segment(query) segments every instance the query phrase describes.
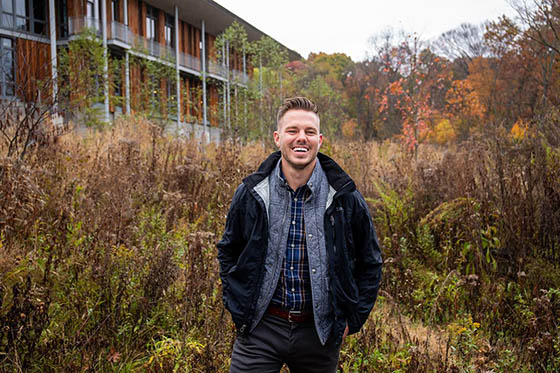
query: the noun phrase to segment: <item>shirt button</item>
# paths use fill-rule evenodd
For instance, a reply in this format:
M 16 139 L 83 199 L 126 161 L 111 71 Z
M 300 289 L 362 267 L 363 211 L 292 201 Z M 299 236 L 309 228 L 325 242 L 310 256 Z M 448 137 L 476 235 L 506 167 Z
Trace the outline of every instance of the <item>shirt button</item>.
M 294 267 L 292 266 L 291 265 L 290 270 L 294 270 Z
M 316 269 L 314 267 L 312 270 L 312 273 L 316 273 Z
M 291 246 L 293 249 L 295 246 L 295 244 L 292 243 Z
M 294 198 L 294 200 L 296 203 L 298 199 L 296 198 Z
M 292 288 L 291 291 L 294 292 L 295 292 L 295 288 Z
M 296 222 L 295 221 L 294 219 L 292 222 L 292 223 L 294 226 Z
M 314 236 L 311 234 L 309 234 L 308 237 L 311 238 Z

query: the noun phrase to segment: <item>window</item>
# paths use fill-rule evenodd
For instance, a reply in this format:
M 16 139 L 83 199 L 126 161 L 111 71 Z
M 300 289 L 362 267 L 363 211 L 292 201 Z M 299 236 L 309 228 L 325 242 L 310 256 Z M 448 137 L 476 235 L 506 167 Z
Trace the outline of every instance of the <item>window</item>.
M 164 29 L 165 33 L 165 44 L 173 48 L 174 46 L 174 17 L 167 14 L 166 13 L 165 21 L 165 25 Z
M 15 70 L 14 47 L 14 43 L 12 39 L 0 37 L 0 97 L 7 97 L 14 96 L 15 86 L 14 72 Z
M 146 22 L 146 38 L 149 40 L 156 40 L 157 42 L 157 9 L 148 5 L 146 5 L 147 9 Z
M 67 0 L 60 0 L 60 6 L 57 7 L 58 15 L 58 19 L 62 21 L 58 24 L 59 28 L 61 37 L 67 37 L 69 33 L 68 24 L 67 2 Z
M 37 0 L 1 0 L 0 5 L 1 9 L 0 20 L 0 26 L 7 28 L 44 35 L 46 32 L 46 8 L 44 2 Z
M 95 5 L 93 0 L 87 0 L 86 5 L 86 17 L 89 18 L 95 18 Z
M 119 14 L 119 1 L 117 0 L 112 0 L 111 4 L 112 10 L 112 21 L 120 21 Z

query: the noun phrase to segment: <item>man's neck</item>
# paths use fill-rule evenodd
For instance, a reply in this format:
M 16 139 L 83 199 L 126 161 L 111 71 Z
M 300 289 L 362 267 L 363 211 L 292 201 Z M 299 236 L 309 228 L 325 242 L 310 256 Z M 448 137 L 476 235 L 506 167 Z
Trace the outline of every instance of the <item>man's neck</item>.
M 313 162 L 303 169 L 297 169 L 292 167 L 285 161 L 281 162 L 282 172 L 288 184 L 292 190 L 296 191 L 300 187 L 306 184 L 310 178 L 316 165 L 317 160 L 316 158 Z

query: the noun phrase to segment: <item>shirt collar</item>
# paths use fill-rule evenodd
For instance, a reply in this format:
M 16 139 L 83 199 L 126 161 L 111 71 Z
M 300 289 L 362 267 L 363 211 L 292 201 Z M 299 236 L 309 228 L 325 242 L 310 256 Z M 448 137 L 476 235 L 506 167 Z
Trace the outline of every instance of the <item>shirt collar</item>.
M 311 175 L 309 179 L 306 184 L 311 193 L 311 194 L 315 194 L 319 191 L 321 174 L 323 173 L 323 170 L 318 159 L 316 160 L 315 166 Z M 279 181 L 279 185 L 286 187 L 289 191 L 291 189 L 288 184 L 282 171 L 281 164 L 281 158 L 276 165 L 274 172 Z

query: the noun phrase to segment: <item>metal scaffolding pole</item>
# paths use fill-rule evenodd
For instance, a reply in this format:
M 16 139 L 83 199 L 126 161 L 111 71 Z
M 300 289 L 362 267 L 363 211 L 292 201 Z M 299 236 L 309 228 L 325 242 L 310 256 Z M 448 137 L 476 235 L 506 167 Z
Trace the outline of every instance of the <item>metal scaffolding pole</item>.
M 129 54 L 128 50 L 125 50 L 125 96 L 126 114 L 130 116 L 130 77 L 129 58 Z M 128 5 L 127 0 L 124 0 L 124 23 L 128 28 Z
M 225 80 L 223 83 L 223 109 L 224 127 L 227 128 L 227 101 L 226 97 L 227 91 L 227 84 Z M 225 53 L 225 45 L 222 45 L 222 64 L 223 70 L 226 70 L 226 64 L 225 60 L 226 56 Z
M 180 116 L 181 110 L 180 112 L 181 104 L 180 86 L 181 80 L 180 81 L 179 63 L 179 24 L 178 7 L 179 6 L 175 5 L 175 19 L 174 23 L 175 31 L 175 57 L 176 61 L 175 65 L 176 71 L 176 108 L 177 112 L 176 114 L 177 118 L 176 120 L 177 126 L 177 130 L 179 130 L 180 124 Z
M 226 40 L 226 65 L 227 83 L 226 87 L 227 87 L 227 119 L 227 126 L 231 131 L 231 108 L 230 87 L 230 78 L 229 57 L 229 42 L 230 41 Z
M 244 124 L 246 129 L 248 128 L 247 107 L 247 91 L 246 87 L 243 91 L 244 93 L 243 97 L 244 101 Z M 243 77 L 244 79 L 247 75 L 246 66 L 246 55 L 245 46 L 243 46 Z M 245 84 L 248 84 L 248 81 L 246 81 Z
M 57 108 L 57 103 L 58 85 L 57 78 L 58 80 L 57 63 L 57 58 L 56 35 L 56 28 L 55 5 L 54 0 L 49 0 L 49 17 L 50 39 L 51 61 L 52 90 L 53 108 L 56 114 Z
M 104 63 L 103 61 L 104 96 L 105 122 L 109 123 L 109 93 L 108 60 L 107 34 L 107 17 L 106 2 L 105 0 L 101 0 L 101 13 L 102 27 L 103 49 L 103 55 Z
M 203 18 L 201 26 L 202 32 L 202 49 L 201 53 L 202 81 L 203 108 L 203 121 L 205 141 L 209 142 L 209 125 L 207 115 L 207 94 L 206 71 L 206 57 L 205 26 L 205 22 Z

